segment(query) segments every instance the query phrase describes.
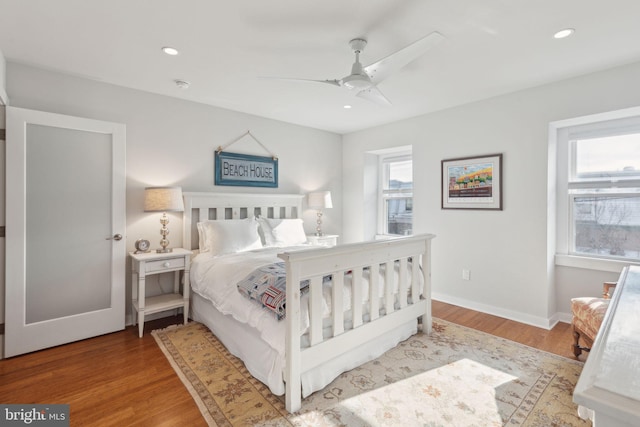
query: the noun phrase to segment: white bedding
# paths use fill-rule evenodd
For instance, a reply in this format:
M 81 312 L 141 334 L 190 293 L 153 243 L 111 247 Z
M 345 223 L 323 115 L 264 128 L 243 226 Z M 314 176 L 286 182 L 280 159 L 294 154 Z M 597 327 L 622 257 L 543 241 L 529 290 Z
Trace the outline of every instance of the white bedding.
M 270 248 L 217 256 L 205 252 L 195 257 L 191 267 L 191 284 L 194 291 L 211 302 L 218 311 L 254 328 L 259 332 L 261 338 L 281 355 L 285 354 L 285 320 L 278 321 L 272 312 L 243 296 L 238 290 L 236 285 L 256 268 L 282 261 L 276 254 L 310 248 L 306 245 L 286 248 Z M 325 332 L 329 334 L 331 309 L 330 302 L 331 287 L 330 283 L 323 285 L 323 315 Z M 350 276 L 345 276 L 343 306 L 347 310 L 345 314 L 346 328 L 350 328 L 351 318 L 351 283 Z M 301 298 L 301 335 L 305 334 L 309 326 L 308 305 L 308 294 Z M 369 300 L 369 287 L 368 272 L 364 272 L 362 281 L 364 302 Z M 394 293 L 397 292 L 398 273 L 396 265 L 394 285 Z M 384 289 L 378 289 L 378 297 L 383 298 Z M 304 336 L 302 342 L 304 346 L 307 341 Z M 368 315 L 366 307 L 363 312 Z M 383 268 L 379 274 L 384 274 Z
M 207 253 L 200 254 L 194 258 L 191 268 L 191 284 L 193 291 L 210 301 L 219 312 L 230 315 L 237 321 L 248 325 L 258 330 L 262 339 L 266 342 L 280 354 L 284 355 L 285 342 L 284 337 L 285 322 L 276 320 L 273 313 L 266 310 L 256 303 L 241 295 L 237 288 L 236 284 L 256 268 L 281 261 L 276 254 L 283 252 L 283 248 L 265 248 L 259 250 L 214 256 Z M 308 249 L 310 246 L 289 247 L 287 250 Z

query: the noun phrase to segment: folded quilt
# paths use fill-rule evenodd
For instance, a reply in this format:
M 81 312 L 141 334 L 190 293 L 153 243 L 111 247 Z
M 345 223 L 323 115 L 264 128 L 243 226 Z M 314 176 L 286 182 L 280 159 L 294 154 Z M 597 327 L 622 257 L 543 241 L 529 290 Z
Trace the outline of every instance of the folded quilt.
M 284 262 L 279 262 L 257 268 L 237 284 L 238 291 L 246 297 L 261 304 L 265 308 L 275 313 L 277 319 L 280 320 L 284 318 L 286 314 L 286 272 Z M 308 292 L 309 284 L 309 280 L 305 280 L 300 283 L 301 296 Z M 323 283 L 331 279 L 331 275 L 323 278 Z

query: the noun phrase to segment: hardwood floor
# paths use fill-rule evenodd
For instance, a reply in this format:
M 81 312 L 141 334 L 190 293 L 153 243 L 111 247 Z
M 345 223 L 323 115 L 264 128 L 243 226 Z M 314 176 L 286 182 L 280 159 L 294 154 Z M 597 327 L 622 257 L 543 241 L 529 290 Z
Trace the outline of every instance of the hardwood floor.
M 145 335 L 139 339 L 136 328 L 130 327 L 122 331 L 0 361 L 0 403 L 70 403 L 71 425 L 124 426 L 130 425 L 151 426 L 206 426 L 195 403 L 150 334 L 151 330 L 182 321 L 178 316 L 145 323 Z M 571 349 L 572 338 L 571 325 L 560 323 L 549 331 L 447 304 L 433 301 L 434 317 L 473 328 L 569 358 L 574 358 Z

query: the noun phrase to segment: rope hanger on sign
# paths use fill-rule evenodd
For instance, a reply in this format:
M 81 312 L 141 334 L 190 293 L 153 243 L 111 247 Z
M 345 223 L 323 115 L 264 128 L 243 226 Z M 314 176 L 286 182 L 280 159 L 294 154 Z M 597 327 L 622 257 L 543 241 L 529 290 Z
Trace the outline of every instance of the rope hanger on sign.
M 216 152 L 220 153 L 236 142 L 248 135 L 266 151 L 273 160 L 277 160 L 279 158 L 273 153 L 260 141 L 248 130 L 246 132 L 230 142 L 223 146 L 219 146 Z

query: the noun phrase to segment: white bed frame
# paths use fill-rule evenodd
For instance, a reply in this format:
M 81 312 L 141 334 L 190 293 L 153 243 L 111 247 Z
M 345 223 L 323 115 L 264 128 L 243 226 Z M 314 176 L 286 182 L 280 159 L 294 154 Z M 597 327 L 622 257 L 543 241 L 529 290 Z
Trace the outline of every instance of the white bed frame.
M 287 276 L 286 315 L 286 371 L 284 375 L 286 387 L 286 408 L 290 413 L 301 409 L 301 377 L 302 373 L 374 339 L 379 335 L 415 319 L 421 318 L 423 333 L 430 333 L 432 327 L 431 308 L 430 257 L 432 234 L 426 234 L 402 238 L 341 245 L 330 248 L 314 248 L 307 250 L 278 254 L 285 262 Z M 197 221 L 207 219 L 239 219 L 251 215 L 261 215 L 276 218 L 294 218 L 302 216 L 302 195 L 278 194 L 198 193 L 185 192 L 184 197 L 185 206 L 183 246 L 190 249 L 198 249 L 196 226 Z M 302 348 L 300 337 L 300 299 L 299 282 L 310 279 L 310 310 L 309 346 Z M 332 274 L 333 278 L 331 302 L 333 331 L 330 338 L 323 337 L 322 312 L 322 277 Z M 367 303 L 370 316 L 363 316 L 362 289 L 362 274 L 364 268 L 370 268 L 371 290 L 384 286 L 385 294 L 381 308 L 377 298 L 371 298 Z M 352 318 L 353 328 L 344 330 L 343 306 L 344 275 L 352 271 L 353 293 Z M 402 298 L 396 305 L 392 286 L 394 278 L 394 265 L 398 261 L 400 265 L 398 289 L 401 294 L 408 294 L 409 298 Z M 380 265 L 387 265 L 383 283 L 378 283 Z M 409 276 L 407 267 L 409 260 L 421 260 L 411 263 L 412 286 L 409 290 Z M 420 274 L 425 285 L 420 289 Z

